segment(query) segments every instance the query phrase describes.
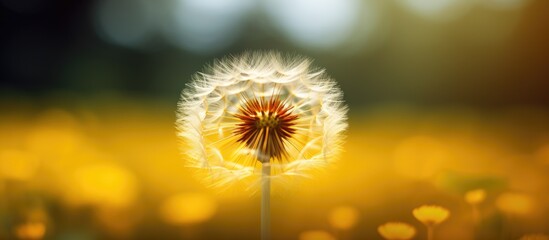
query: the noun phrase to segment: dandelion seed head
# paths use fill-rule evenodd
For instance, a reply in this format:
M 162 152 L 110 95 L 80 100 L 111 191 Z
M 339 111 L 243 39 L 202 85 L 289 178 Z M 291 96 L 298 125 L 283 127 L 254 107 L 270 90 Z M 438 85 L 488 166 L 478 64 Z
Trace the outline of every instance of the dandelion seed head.
M 261 173 L 260 168 L 262 164 L 270 164 L 272 171 L 272 178 L 283 180 L 290 177 L 308 177 L 311 172 L 325 167 L 334 161 L 340 155 L 344 132 L 347 128 L 346 117 L 347 108 L 344 104 L 341 91 L 334 80 L 327 76 L 324 70 L 312 66 L 310 59 L 296 56 L 283 56 L 277 52 L 249 52 L 215 61 L 201 72 L 197 73 L 182 93 L 177 112 L 177 120 L 178 136 L 182 139 L 187 165 L 205 172 L 210 184 L 217 186 L 227 186 L 239 181 L 249 181 L 254 182 Z

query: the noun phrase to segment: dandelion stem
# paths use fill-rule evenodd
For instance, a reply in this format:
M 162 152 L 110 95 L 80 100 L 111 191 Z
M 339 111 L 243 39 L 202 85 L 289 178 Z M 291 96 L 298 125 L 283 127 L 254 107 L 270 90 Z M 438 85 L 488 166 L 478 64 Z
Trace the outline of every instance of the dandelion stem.
M 271 167 L 269 163 L 262 163 L 261 194 L 261 240 L 271 240 L 270 231 L 270 204 L 271 182 L 270 178 L 271 172 Z
M 428 233 L 428 238 L 426 239 L 430 240 L 434 240 L 434 226 L 429 226 L 427 227 Z
M 481 218 L 479 209 L 477 205 L 473 203 L 472 208 L 473 222 L 476 228 L 479 225 L 480 221 Z
M 477 239 L 480 234 L 480 226 L 481 218 L 480 211 L 477 204 L 472 204 L 472 211 L 473 225 L 474 239 Z

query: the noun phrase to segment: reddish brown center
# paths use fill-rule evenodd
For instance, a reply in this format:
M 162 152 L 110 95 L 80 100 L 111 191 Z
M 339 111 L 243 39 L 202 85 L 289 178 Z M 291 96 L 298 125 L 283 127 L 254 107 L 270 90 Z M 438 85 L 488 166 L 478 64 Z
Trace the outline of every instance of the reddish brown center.
M 242 142 L 249 148 L 255 151 L 259 161 L 266 162 L 272 158 L 280 160 L 286 153 L 285 143 L 296 131 L 295 127 L 298 116 L 292 113 L 292 107 L 288 107 L 277 98 L 272 98 L 268 100 L 261 98 L 246 101 L 240 109 L 239 113 L 234 116 L 241 121 L 237 124 L 235 132 L 238 136 L 238 142 Z

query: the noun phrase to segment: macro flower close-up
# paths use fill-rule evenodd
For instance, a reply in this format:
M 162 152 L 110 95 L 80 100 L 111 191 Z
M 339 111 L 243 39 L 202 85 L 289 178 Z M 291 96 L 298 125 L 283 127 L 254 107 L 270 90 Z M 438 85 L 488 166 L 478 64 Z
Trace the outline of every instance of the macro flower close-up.
M 196 74 L 188 88 L 183 91 L 178 111 L 178 134 L 184 141 L 183 151 L 190 167 L 206 170 L 212 185 L 224 186 L 243 181 L 254 182 L 254 177 L 259 176 L 261 166 L 271 167 L 269 174 L 274 179 L 286 177 L 307 176 L 310 171 L 327 166 L 341 153 L 342 135 L 347 126 L 346 121 L 346 108 L 342 101 L 342 94 L 335 82 L 328 77 L 323 69 L 313 67 L 309 59 L 297 56 L 285 56 L 276 52 L 248 52 L 241 55 L 229 57 L 216 61 L 202 72 Z
M 416 234 L 416 228 L 411 225 L 406 223 L 400 222 L 388 222 L 384 224 L 379 226 L 378 229 L 379 234 L 385 239 L 388 240 L 409 240 L 413 238 Z
M 547 240 L 549 226 L 549 0 L 92 0 L 76 1 L 42 0 L 0 0 L 0 240 L 383 240 Z

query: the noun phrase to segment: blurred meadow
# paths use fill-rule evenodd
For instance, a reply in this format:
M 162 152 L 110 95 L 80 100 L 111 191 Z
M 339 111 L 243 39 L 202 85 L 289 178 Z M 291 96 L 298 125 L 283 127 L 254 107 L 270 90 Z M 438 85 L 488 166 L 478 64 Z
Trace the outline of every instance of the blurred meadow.
M 381 239 L 494 240 L 549 239 L 549 0 L 157 0 L 96 0 L 80 1 L 0 0 L 0 235 L 0 239 L 94 240 L 99 239 L 257 239 L 259 235 L 259 194 L 237 188 L 221 191 L 206 187 L 185 164 L 175 132 L 175 111 L 180 92 L 193 74 L 214 59 L 247 50 L 272 49 L 309 56 L 339 82 L 350 110 L 345 152 L 337 164 L 312 178 L 289 183 L 272 197 L 272 239 L 327 240 Z

